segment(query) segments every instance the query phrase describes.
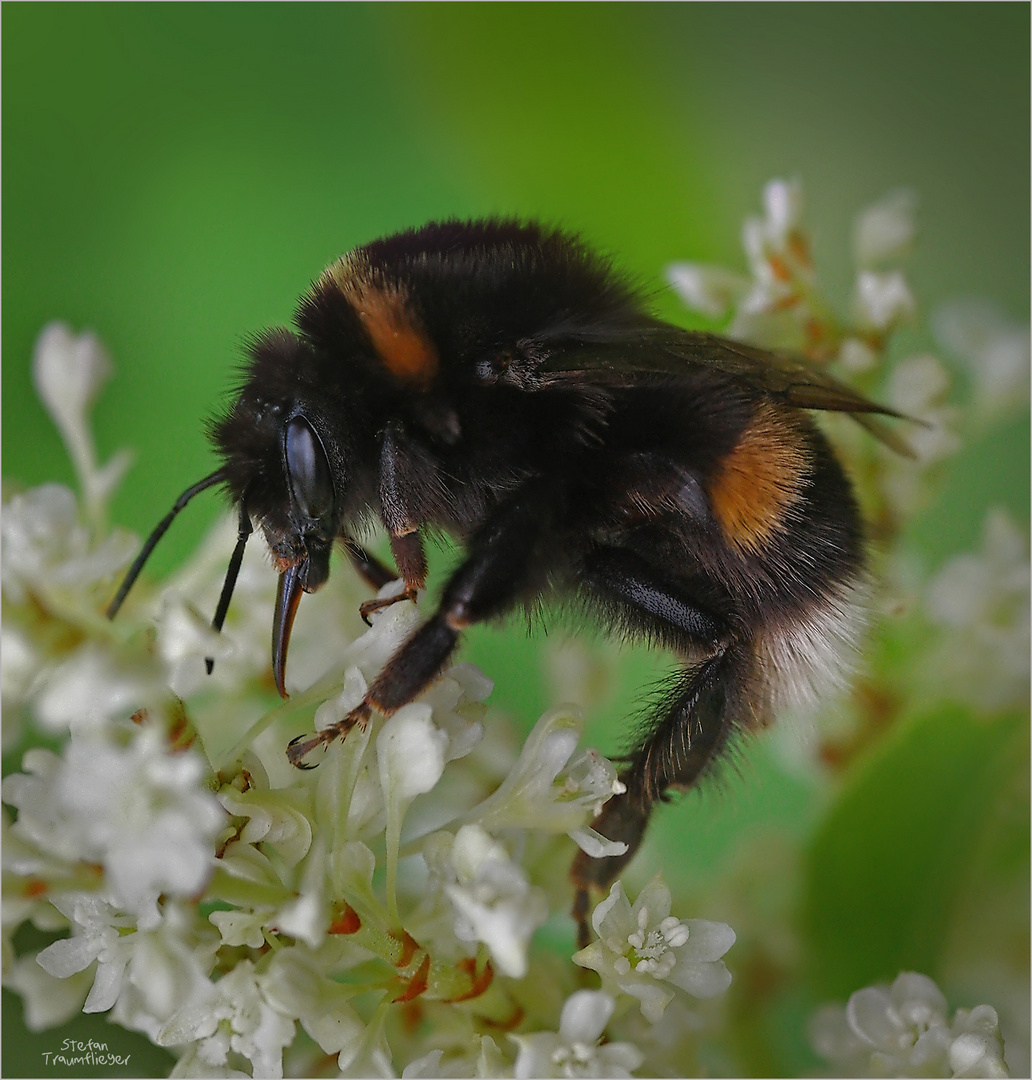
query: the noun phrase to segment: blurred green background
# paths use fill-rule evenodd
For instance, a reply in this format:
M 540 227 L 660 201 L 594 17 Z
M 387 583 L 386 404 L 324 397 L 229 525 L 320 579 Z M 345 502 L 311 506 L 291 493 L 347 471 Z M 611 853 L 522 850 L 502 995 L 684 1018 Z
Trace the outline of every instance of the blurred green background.
M 827 281 L 845 289 L 850 217 L 865 203 L 902 184 L 920 193 L 922 238 L 912 268 L 918 296 L 934 304 L 961 294 L 988 295 L 1020 318 L 1028 308 L 1028 10 L 1014 4 L 825 5 L 23 5 L 3 8 L 3 443 L 5 475 L 31 483 L 72 477 L 62 447 L 30 388 L 28 365 L 34 339 L 48 319 L 95 329 L 111 350 L 118 372 L 96 409 L 102 454 L 130 445 L 138 458 L 115 503 L 116 519 L 141 531 L 150 527 L 180 490 L 213 467 L 200 424 L 230 387 L 244 334 L 290 319 L 295 299 L 328 262 L 357 243 L 431 218 L 499 213 L 534 215 L 573 228 L 657 286 L 665 264 L 678 257 L 740 265 L 739 225 L 758 205 L 762 183 L 777 174 L 802 177 Z M 177 526 L 180 546 L 199 533 L 212 509 L 208 499 Z M 668 298 L 659 304 L 672 317 L 679 305 Z
M 185 486 L 214 468 L 201 425 L 231 387 L 245 334 L 290 319 L 295 299 L 329 261 L 358 243 L 432 218 L 500 213 L 539 217 L 572 228 L 659 290 L 665 264 L 682 258 L 741 267 L 740 222 L 758 209 L 762 184 L 776 175 L 802 178 L 824 284 L 844 301 L 850 279 L 849 234 L 855 211 L 892 188 L 909 186 L 919 194 L 921 235 L 909 275 L 919 299 L 930 307 L 967 294 L 992 298 L 1013 318 L 1027 320 L 1029 296 L 1029 8 L 1022 4 L 141 5 L 3 5 L 3 474 L 26 484 L 73 479 L 64 451 L 30 386 L 29 361 L 39 329 L 53 318 L 96 331 L 109 348 L 117 371 L 95 410 L 101 459 L 128 445 L 137 457 L 114 503 L 114 520 L 145 533 Z M 1000 502 L 1027 518 L 1028 430 L 1024 416 L 988 443 L 965 447 L 916 532 L 930 565 L 975 543 L 987 505 Z M 805 799 L 782 779 L 745 785 L 693 828 L 693 856 L 705 865 L 742 823 L 805 813 Z M 533 645 L 478 635 L 469 651 L 499 681 L 496 700 L 528 725 L 550 700 L 542 680 L 527 676 Z M 165 572 L 193 546 L 218 511 L 213 498 L 201 498 L 154 557 L 154 573 Z M 620 680 L 593 740 L 609 748 L 641 674 L 657 663 L 639 656 Z M 659 292 L 661 313 L 687 323 L 675 298 Z M 671 843 L 685 824 L 673 810 L 660 825 Z M 746 768 L 751 782 L 766 775 L 762 752 Z

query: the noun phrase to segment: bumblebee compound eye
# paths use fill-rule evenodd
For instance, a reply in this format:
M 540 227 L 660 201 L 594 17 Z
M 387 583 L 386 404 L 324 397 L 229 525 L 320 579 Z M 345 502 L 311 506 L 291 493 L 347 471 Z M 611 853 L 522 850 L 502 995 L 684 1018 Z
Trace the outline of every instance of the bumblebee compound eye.
M 284 440 L 287 477 L 291 492 L 298 509 L 311 521 L 321 521 L 332 516 L 334 505 L 334 488 L 329 462 L 321 442 L 313 429 L 303 416 L 295 416 L 287 425 Z

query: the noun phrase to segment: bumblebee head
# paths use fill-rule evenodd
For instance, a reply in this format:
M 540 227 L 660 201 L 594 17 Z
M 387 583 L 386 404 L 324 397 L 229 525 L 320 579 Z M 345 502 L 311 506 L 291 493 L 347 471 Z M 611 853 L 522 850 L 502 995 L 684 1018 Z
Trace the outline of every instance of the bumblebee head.
M 291 629 L 302 593 L 316 591 L 328 580 L 330 554 L 341 527 L 347 472 L 344 455 L 325 418 L 326 388 L 318 386 L 317 357 L 308 341 L 285 328 L 268 331 L 250 341 L 245 379 L 230 410 L 210 428 L 210 437 L 223 462 L 223 473 L 230 495 L 241 512 L 241 537 L 245 532 L 244 520 L 260 525 L 280 577 L 273 631 L 272 656 L 276 687 L 285 697 L 284 672 Z M 229 574 L 226 587 L 231 591 Z
M 245 379 L 229 411 L 210 425 L 210 438 L 223 463 L 219 469 L 187 489 L 149 536 L 108 609 L 108 616 L 113 619 L 153 550 L 181 509 L 198 493 L 218 484 L 224 487 L 239 513 L 238 541 L 229 564 L 212 627 L 218 632 L 225 621 L 247 540 L 257 522 L 265 536 L 280 576 L 272 639 L 273 670 L 278 691 L 285 697 L 284 676 L 290 633 L 302 593 L 316 591 L 328 580 L 331 549 L 341 529 L 343 497 L 347 473 L 340 445 L 330 442 L 317 395 L 312 393 L 315 357 L 309 344 L 286 328 L 265 332 L 250 343 Z

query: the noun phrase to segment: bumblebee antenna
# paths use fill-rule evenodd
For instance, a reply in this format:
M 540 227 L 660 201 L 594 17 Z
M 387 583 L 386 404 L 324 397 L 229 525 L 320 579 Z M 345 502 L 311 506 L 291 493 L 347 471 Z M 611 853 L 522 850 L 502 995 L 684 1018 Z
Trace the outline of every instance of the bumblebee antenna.
M 217 633 L 221 632 L 229 607 L 242 562 L 246 543 L 253 530 L 252 522 L 243 505 L 241 505 L 237 541 L 232 554 L 212 624 L 212 629 Z M 214 665 L 214 657 L 205 657 L 206 672 L 211 675 Z
M 219 469 L 191 486 L 179 496 L 169 513 L 161 520 L 148 537 L 143 547 L 127 573 L 117 593 L 106 610 L 107 619 L 114 619 L 150 555 L 177 515 L 195 495 L 225 480 L 224 469 Z

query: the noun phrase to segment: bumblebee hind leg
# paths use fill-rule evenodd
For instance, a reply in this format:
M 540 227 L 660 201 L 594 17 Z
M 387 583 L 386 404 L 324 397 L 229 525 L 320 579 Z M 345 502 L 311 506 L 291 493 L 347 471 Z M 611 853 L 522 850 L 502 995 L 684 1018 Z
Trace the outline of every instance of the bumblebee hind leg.
M 732 630 L 733 619 L 713 613 L 711 594 L 705 607 L 679 585 L 661 580 L 656 571 L 632 552 L 615 551 L 596 554 L 586 566 L 585 584 L 623 624 L 652 634 L 695 659 L 681 679 L 658 720 L 648 727 L 619 775 L 627 791 L 609 801 L 593 826 L 605 837 L 628 844 L 624 855 L 596 859 L 580 851 L 571 872 L 576 892 L 574 906 L 581 944 L 586 944 L 589 889 L 604 889 L 616 878 L 640 846 L 653 806 L 670 790 L 688 790 L 708 771 L 738 725 L 751 718 L 753 706 L 750 691 L 753 652 L 748 641 Z

